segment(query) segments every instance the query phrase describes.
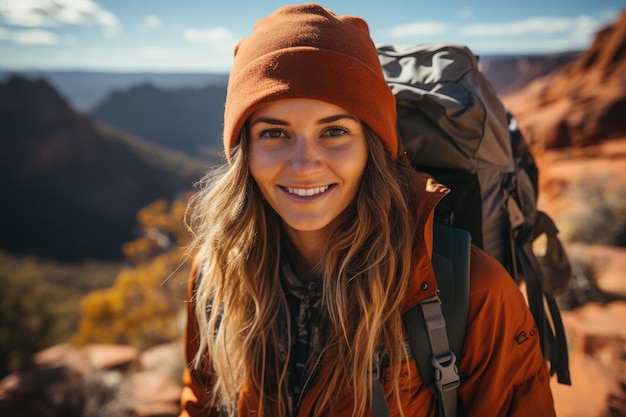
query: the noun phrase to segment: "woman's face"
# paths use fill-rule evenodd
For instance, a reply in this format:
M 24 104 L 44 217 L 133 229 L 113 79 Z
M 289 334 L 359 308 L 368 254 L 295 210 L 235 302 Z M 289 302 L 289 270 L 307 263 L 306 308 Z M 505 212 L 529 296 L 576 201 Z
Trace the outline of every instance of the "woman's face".
M 324 231 L 355 198 L 368 157 L 368 150 L 362 124 L 356 117 L 340 107 L 326 102 L 308 99 L 289 99 L 273 102 L 263 107 L 251 116 L 249 126 L 249 157 L 251 173 L 266 200 L 292 232 Z

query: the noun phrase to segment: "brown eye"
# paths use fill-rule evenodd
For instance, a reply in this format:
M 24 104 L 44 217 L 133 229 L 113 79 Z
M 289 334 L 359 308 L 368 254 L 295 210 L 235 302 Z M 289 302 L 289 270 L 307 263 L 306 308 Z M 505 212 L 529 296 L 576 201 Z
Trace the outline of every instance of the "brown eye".
M 349 133 L 350 132 L 346 129 L 341 127 L 330 127 L 324 131 L 324 136 L 337 137 L 342 136 Z
M 286 138 L 287 136 L 282 129 L 266 129 L 259 132 L 258 137 L 263 138 L 273 139 Z

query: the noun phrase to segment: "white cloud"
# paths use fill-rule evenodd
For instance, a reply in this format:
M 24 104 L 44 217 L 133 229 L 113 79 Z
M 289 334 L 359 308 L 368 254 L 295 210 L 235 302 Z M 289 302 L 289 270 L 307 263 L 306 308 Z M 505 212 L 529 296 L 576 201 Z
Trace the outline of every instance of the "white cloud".
M 55 45 L 59 43 L 59 38 L 57 34 L 53 32 L 40 29 L 12 30 L 4 28 L 0 28 L 0 40 L 5 40 L 20 45 Z
M 581 15 L 581 16 L 569 18 L 560 18 L 538 17 L 518 21 L 501 23 L 468 25 L 461 28 L 462 34 L 466 36 L 492 36 L 515 35 L 550 35 L 566 33 L 576 33 L 588 36 L 598 30 L 602 23 L 598 20 L 588 15 Z
M 117 17 L 112 13 L 91 0 L 0 0 L 0 21 L 9 25 L 25 27 L 54 27 L 69 24 L 83 26 L 101 26 L 105 37 L 115 37 L 122 28 Z
M 39 2 L 31 0 L 14 1 L 10 0 L 0 0 L 0 20 L 8 24 L 18 26 L 28 26 L 32 27 L 37 26 L 45 26 L 49 20 L 44 11 L 37 8 Z
M 573 34 L 583 37 L 588 38 L 594 34 L 606 23 L 595 19 L 589 16 L 584 15 L 576 18 L 573 25 L 572 30 Z
M 143 30 L 158 29 L 162 27 L 162 22 L 160 18 L 158 16 L 154 15 L 147 15 L 149 16 L 145 16 L 140 25 L 141 29 Z
M 450 25 L 443 22 L 415 22 L 412 23 L 394 26 L 390 30 L 390 34 L 393 38 L 397 38 L 420 37 L 444 33 L 450 29 Z
M 219 43 L 228 42 L 230 43 L 236 41 L 236 35 L 225 27 L 217 27 L 216 28 L 206 29 L 197 29 L 191 28 L 184 30 L 184 39 L 190 42 L 197 43 Z
M 614 21 L 620 14 L 616 11 L 607 11 L 596 15 L 581 15 L 570 17 L 544 17 L 540 16 L 516 21 L 491 23 L 455 25 L 443 22 L 416 22 L 392 27 L 380 34 L 379 38 L 385 38 L 385 43 L 407 40 L 411 41 L 416 38 L 423 42 L 437 42 L 442 40 L 473 45 L 480 45 L 483 53 L 488 53 L 493 51 L 504 52 L 523 51 L 524 53 L 532 51 L 550 51 L 583 49 L 587 47 L 595 34 L 601 27 Z M 464 8 L 459 10 L 460 15 L 469 16 L 471 10 Z

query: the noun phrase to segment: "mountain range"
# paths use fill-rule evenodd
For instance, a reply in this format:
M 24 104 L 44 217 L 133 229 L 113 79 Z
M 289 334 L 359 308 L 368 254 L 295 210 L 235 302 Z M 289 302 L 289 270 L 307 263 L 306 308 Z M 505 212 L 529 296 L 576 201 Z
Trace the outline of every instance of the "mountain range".
M 160 90 L 175 90 L 189 88 L 203 88 L 209 86 L 226 86 L 228 73 L 139 73 L 83 71 L 46 71 L 36 70 L 17 72 L 0 68 L 0 82 L 5 82 L 15 74 L 31 80 L 45 79 L 63 96 L 74 109 L 82 113 L 89 113 L 109 98 L 113 92 L 123 92 L 141 85 L 151 85 Z M 490 80 L 498 92 L 503 92 L 517 90 L 523 87 L 531 80 L 554 70 L 572 60 L 581 51 L 572 51 L 547 55 L 481 55 L 480 60 L 483 71 Z
M 206 86 L 174 89 L 158 88 L 155 83 L 147 83 L 124 89 L 117 89 L 111 92 L 88 113 L 90 117 L 145 139 L 153 143 L 183 152 L 193 157 L 208 158 L 214 160 L 218 159 L 222 148 L 221 132 L 223 123 L 222 115 L 226 92 L 226 79 Z M 578 56 L 578 52 L 541 56 L 494 56 L 481 58 L 481 63 L 484 73 L 499 93 L 521 89 L 534 79 L 554 71 L 566 65 Z
M 93 258 L 112 259 L 121 258 L 121 244 L 135 237 L 136 213 L 140 208 L 160 198 L 172 199 L 183 196 L 204 173 L 210 164 L 206 161 L 192 158 L 111 128 L 78 113 L 44 80 L 33 81 L 14 76 L 0 86 L 0 179 L 3 185 L 0 190 L 0 248 L 18 253 L 30 253 L 62 260 Z
M 44 79 L 67 100 L 70 105 L 77 111 L 83 113 L 88 113 L 113 91 L 122 91 L 143 84 L 151 84 L 161 89 L 176 89 L 194 87 L 202 87 L 210 85 L 225 85 L 229 74 L 215 73 L 172 73 L 150 72 L 110 72 L 66 70 L 40 70 L 20 71 L 4 70 L 0 68 L 0 82 L 5 82 L 15 74 L 30 80 Z
M 112 259 L 121 257 L 121 244 L 136 237 L 136 213 L 140 208 L 160 198 L 174 199 L 188 192 L 210 166 L 221 161 L 221 128 L 227 76 L 217 75 L 196 78 L 192 75 L 171 75 L 153 79 L 145 74 L 134 77 L 96 74 L 91 76 L 104 77 L 108 91 L 99 101 L 93 100 L 97 87 L 89 93 L 94 106 L 87 110 L 78 108 L 85 95 L 78 94 L 89 75 L 75 74 L 75 86 L 70 89 L 71 77 L 54 76 L 57 84 L 62 77 L 68 97 L 42 72 L 40 78 L 31 74 L 9 76 L 0 86 L 0 176 L 3 186 L 0 190 L 0 249 L 68 260 L 91 258 Z M 597 70 L 592 81 L 581 78 L 586 69 L 621 55 L 625 49 L 609 37 L 607 30 L 599 34 L 596 44 L 602 49 L 543 56 L 505 56 L 480 58 L 484 73 L 514 111 L 531 140 L 550 142 L 550 134 L 538 138 L 532 133 L 541 128 L 532 126 L 534 113 L 545 115 L 553 110 L 532 113 L 532 109 L 556 102 L 569 79 L 581 79 L 580 83 L 570 83 L 569 101 L 582 109 L 572 113 L 580 120 L 600 121 L 610 121 L 601 132 L 605 134 L 624 126 L 619 117 L 625 93 L 617 88 L 623 69 L 611 72 Z M 599 91 L 594 85 L 605 85 L 604 96 L 608 97 L 610 87 L 615 99 L 602 101 L 598 97 L 591 108 L 575 98 L 586 92 Z M 560 119 L 547 117 L 557 126 L 568 115 L 559 113 Z M 530 92 L 539 91 L 537 85 L 543 85 L 540 95 L 529 97 Z M 123 84 L 122 80 L 141 80 L 133 85 Z M 524 93 L 524 100 L 514 99 Z M 601 117 L 593 114 L 609 114 Z
M 152 143 L 182 152 L 190 156 L 218 162 L 223 146 L 221 135 L 223 120 L 223 111 L 226 94 L 226 80 L 223 83 L 193 88 L 169 89 L 158 88 L 152 84 L 142 84 L 123 91 L 115 90 L 88 114 L 91 118 L 131 133 Z
M 125 88 L 114 88 L 89 112 L 76 109 L 82 95 L 74 95 L 71 102 L 48 79 L 26 74 L 9 76 L 0 87 L 0 178 L 5 186 L 0 191 L 0 249 L 18 253 L 30 253 L 62 260 L 70 260 L 86 258 L 115 259 L 121 257 L 121 244 L 136 237 L 136 211 L 158 198 L 175 198 L 191 188 L 207 168 L 221 160 L 221 132 L 227 77 L 217 75 L 205 81 L 204 86 L 194 85 L 199 79 L 172 76 L 169 87 L 157 86 L 159 81 L 144 82 Z M 501 91 L 526 84 L 537 74 L 551 71 L 576 55 L 569 55 L 558 59 L 554 57 L 503 57 L 483 59 L 486 73 Z M 187 79 L 193 85 L 186 87 L 172 87 L 172 83 Z M 76 78 L 76 86 L 85 85 L 85 74 Z M 62 78 L 66 89 L 75 93 L 81 88 L 68 88 L 68 78 Z M 53 78 L 58 83 L 60 78 L 57 73 Z M 113 77 L 106 82 L 113 86 Z

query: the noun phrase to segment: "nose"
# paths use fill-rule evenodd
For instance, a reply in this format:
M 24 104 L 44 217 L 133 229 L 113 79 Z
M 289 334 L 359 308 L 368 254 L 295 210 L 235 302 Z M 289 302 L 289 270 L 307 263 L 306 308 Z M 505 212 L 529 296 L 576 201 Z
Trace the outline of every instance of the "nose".
M 307 175 L 319 170 L 322 165 L 319 150 L 314 138 L 304 135 L 298 135 L 293 142 L 291 156 L 288 166 L 289 170 L 300 175 Z

